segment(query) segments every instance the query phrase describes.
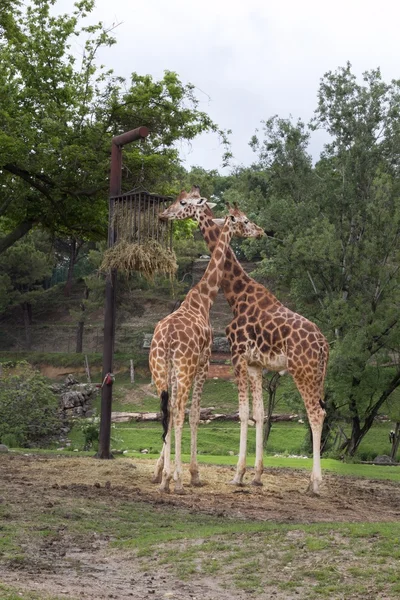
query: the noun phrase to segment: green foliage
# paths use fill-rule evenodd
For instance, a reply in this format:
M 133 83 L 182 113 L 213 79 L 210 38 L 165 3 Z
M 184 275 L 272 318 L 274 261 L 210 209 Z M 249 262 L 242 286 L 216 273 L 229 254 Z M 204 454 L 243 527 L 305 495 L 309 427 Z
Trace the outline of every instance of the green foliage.
M 256 212 L 264 228 L 275 231 L 275 240 L 252 241 L 248 246 L 248 253 L 260 252 L 265 257 L 259 271 L 261 275 L 273 279 L 276 290 L 286 292 L 297 311 L 316 321 L 332 343 L 327 390 L 333 412 L 352 420 L 352 439 L 348 440 L 347 449 L 352 455 L 387 399 L 400 383 L 400 371 L 394 359 L 400 348 L 400 324 L 398 306 L 400 287 L 400 189 L 397 175 L 400 164 L 400 127 L 399 123 L 400 81 L 383 82 L 379 69 L 365 73 L 361 85 L 348 65 L 325 75 L 321 80 L 315 117 L 310 125 L 311 130 L 323 128 L 331 137 L 314 168 L 308 149 L 310 133 L 302 122 L 295 123 L 275 117 L 265 122 L 263 140 L 255 136 L 251 143 L 258 156 L 257 168 L 242 173 L 239 191 L 248 189 L 248 206 Z
M 0 438 L 4 443 L 8 442 L 21 447 L 47 443 L 53 437 L 59 433 L 61 426 L 61 421 L 58 412 L 58 400 L 49 388 L 45 378 L 31 368 L 29 364 L 25 362 L 16 363 L 14 368 L 3 366 L 3 374 L 0 379 Z
M 143 144 L 127 148 L 124 154 L 125 190 L 138 182 L 152 190 L 164 193 L 175 193 L 180 164 L 176 141 L 191 140 L 200 133 L 212 132 L 219 136 L 226 150 L 224 160 L 229 158 L 227 133 L 219 129 L 206 113 L 199 110 L 193 84 L 183 84 L 176 73 L 166 71 L 160 81 L 133 72 L 129 82 L 96 63 L 98 50 L 117 43 L 110 30 L 105 29 L 102 23 L 87 24 L 94 7 L 94 0 L 79 0 L 70 14 L 53 14 L 53 0 L 31 0 L 25 5 L 10 0 L 11 11 L 1 11 L 0 68 L 0 214 L 4 230 L 0 238 L 0 253 L 38 224 L 58 235 L 74 235 L 85 240 L 104 238 L 107 225 L 107 204 L 105 200 L 108 184 L 109 158 L 112 136 L 142 125 L 149 126 L 151 137 Z M 77 37 L 82 40 L 84 48 L 80 64 L 71 51 L 71 45 Z
M 87 451 L 92 449 L 97 451 L 98 447 L 99 438 L 100 430 L 100 419 L 95 414 L 91 417 L 86 419 L 79 418 L 75 420 L 74 428 L 83 435 L 83 451 Z
M 3 303 L 3 309 L 10 305 L 16 306 L 26 303 L 32 304 L 38 300 L 44 291 L 43 282 L 51 274 L 53 257 L 50 251 L 50 244 L 48 238 L 43 232 L 36 230 L 28 234 L 21 240 L 17 242 L 0 256 L 0 268 L 5 287 L 0 294 L 0 313 Z

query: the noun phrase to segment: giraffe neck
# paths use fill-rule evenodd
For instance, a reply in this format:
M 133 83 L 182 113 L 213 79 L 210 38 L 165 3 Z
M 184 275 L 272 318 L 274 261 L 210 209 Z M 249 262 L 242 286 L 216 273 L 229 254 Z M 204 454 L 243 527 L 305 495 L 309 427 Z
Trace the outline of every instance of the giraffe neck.
M 199 283 L 193 288 L 187 298 L 190 302 L 194 301 L 199 302 L 204 313 L 208 315 L 218 293 L 224 274 L 224 265 L 227 253 L 232 236 L 232 232 L 227 221 L 222 229 L 205 272 Z
M 224 264 L 224 269 L 221 287 L 226 298 L 235 314 L 240 294 L 245 291 L 247 286 L 251 285 L 258 286 L 269 298 L 271 302 L 278 302 L 274 295 L 268 290 L 249 276 L 244 270 L 237 259 L 232 249 L 228 246 L 226 253 L 226 258 Z M 197 219 L 201 231 L 204 239 L 210 250 L 213 251 L 218 241 L 220 233 L 220 229 L 212 220 L 213 216 L 211 211 L 208 207 Z

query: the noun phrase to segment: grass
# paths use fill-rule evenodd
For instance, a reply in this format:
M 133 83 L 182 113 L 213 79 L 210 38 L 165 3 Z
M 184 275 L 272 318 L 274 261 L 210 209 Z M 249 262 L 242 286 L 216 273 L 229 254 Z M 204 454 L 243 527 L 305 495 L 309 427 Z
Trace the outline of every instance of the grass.
M 33 592 L 22 592 L 15 587 L 5 586 L 0 583 L 0 596 L 1 600 L 45 600 L 42 594 L 38 594 Z M 60 597 L 46 595 L 46 600 L 59 600 Z
M 400 533 L 400 523 L 378 523 L 291 525 L 249 521 L 238 521 L 201 514 L 192 514 L 170 506 L 166 509 L 144 503 L 113 500 L 111 511 L 109 503 L 98 499 L 75 497 L 71 499 L 64 493 L 53 506 L 41 509 L 35 504 L 25 507 L 24 514 L 10 501 L 9 513 L 3 529 L 8 535 L 9 545 L 1 548 L 0 555 L 3 560 L 23 563 L 30 560 L 26 547 L 39 548 L 45 537 L 47 544 L 57 539 L 60 529 L 73 542 L 90 540 L 94 534 L 111 538 L 115 551 L 132 552 L 144 571 L 153 563 L 182 580 L 205 576 L 216 578 L 221 585 L 233 585 L 233 589 L 246 590 L 261 598 L 266 588 L 277 593 L 296 592 L 303 598 L 336 598 L 349 597 L 356 586 L 360 597 L 395 597 L 400 589 L 400 574 L 398 568 Z M 12 600 L 22 597 L 14 589 L 1 586 L 3 600 Z M 25 600 L 35 600 L 40 597 L 34 594 L 24 594 Z

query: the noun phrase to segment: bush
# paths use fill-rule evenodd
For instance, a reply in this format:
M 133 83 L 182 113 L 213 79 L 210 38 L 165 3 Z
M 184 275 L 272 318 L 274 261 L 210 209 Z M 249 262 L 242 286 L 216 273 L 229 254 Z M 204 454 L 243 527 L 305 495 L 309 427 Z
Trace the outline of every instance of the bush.
M 53 438 L 60 433 L 62 424 L 58 409 L 58 400 L 48 387 L 46 380 L 27 363 L 16 363 L 14 368 L 3 366 L 3 374 L 0 380 L 0 439 L 3 443 L 12 440 L 12 446 L 27 447 L 47 443 Z

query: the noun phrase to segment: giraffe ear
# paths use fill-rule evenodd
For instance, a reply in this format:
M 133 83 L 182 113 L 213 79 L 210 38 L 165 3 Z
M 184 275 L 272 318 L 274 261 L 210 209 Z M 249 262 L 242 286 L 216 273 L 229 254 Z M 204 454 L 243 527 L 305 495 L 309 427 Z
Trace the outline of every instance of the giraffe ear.
M 179 195 L 177 199 L 178 200 L 180 200 L 187 197 L 187 193 L 186 190 L 182 190 Z
M 211 209 L 215 207 L 216 205 L 217 207 L 217 204 L 212 202 L 207 201 L 206 203 L 209 208 Z
M 215 218 L 217 219 L 212 219 L 212 220 L 217 226 L 222 227 L 224 225 L 225 221 L 225 219 L 221 218 Z
M 200 190 L 199 186 L 193 185 L 190 192 L 190 195 L 196 197 L 200 197 Z

